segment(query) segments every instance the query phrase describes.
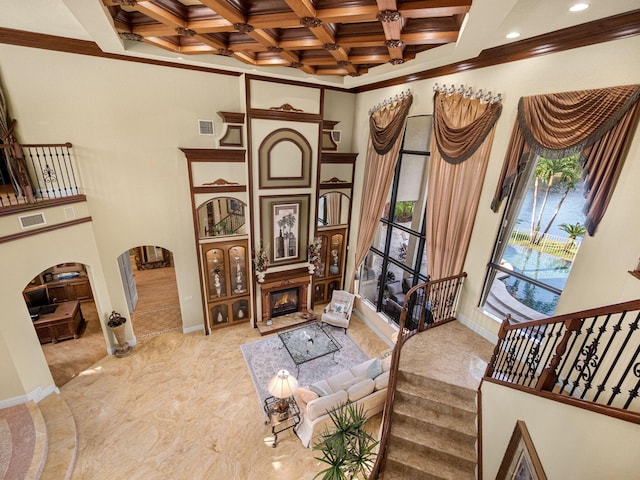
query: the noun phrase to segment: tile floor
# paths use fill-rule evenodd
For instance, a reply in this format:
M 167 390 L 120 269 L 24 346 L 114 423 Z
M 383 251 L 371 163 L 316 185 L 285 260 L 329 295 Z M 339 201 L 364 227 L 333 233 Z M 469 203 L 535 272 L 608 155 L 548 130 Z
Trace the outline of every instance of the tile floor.
M 258 330 L 245 324 L 214 331 L 209 337 L 199 332 L 186 335 L 174 331 L 148 338 L 135 347 L 132 355 L 121 359 L 111 356 L 103 358 L 61 387 L 61 393 L 67 401 L 76 420 L 78 435 L 78 456 L 72 479 L 95 480 L 118 478 L 137 479 L 160 479 L 289 480 L 312 479 L 322 468 L 313 450 L 303 448 L 293 432 L 288 430 L 279 436 L 277 448 L 271 448 L 269 428 L 264 425 L 263 414 L 239 345 L 261 338 Z M 348 332 L 369 356 L 375 356 L 389 347 L 360 320 L 354 316 Z M 371 427 L 376 431 L 380 421 L 380 414 L 372 419 Z

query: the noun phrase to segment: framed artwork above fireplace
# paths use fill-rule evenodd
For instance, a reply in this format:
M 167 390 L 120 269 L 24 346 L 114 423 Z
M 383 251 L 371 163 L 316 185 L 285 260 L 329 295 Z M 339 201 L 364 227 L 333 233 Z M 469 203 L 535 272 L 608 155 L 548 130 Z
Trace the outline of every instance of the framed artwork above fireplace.
M 268 247 L 269 262 L 274 265 L 284 265 L 306 261 L 307 257 L 308 234 L 309 228 L 309 210 L 310 194 L 288 195 L 264 196 L 260 198 L 261 238 L 264 245 Z

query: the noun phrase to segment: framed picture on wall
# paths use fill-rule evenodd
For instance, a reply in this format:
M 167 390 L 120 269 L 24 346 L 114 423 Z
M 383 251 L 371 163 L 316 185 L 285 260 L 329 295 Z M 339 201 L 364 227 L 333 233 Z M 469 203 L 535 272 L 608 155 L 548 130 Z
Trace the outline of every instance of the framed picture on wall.
M 307 257 L 307 251 L 309 224 L 309 208 L 310 194 L 302 195 L 266 196 L 260 198 L 261 230 L 261 241 L 267 247 L 270 262 L 274 265 L 281 265 L 306 261 Z
M 524 421 L 518 419 L 498 472 L 496 476 L 496 480 L 547 480 L 547 478 Z

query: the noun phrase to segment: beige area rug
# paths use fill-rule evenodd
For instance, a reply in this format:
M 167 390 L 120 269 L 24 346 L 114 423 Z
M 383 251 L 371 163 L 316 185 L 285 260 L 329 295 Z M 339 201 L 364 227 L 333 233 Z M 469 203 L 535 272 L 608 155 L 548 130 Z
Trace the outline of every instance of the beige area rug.
M 264 339 L 249 343 L 240 346 L 252 379 L 261 407 L 265 398 L 270 395 L 267 389 L 268 382 L 279 370 L 286 369 L 297 378 L 300 386 L 308 385 L 342 371 L 365 361 L 369 358 L 343 329 L 327 325 L 324 330 L 331 334 L 341 348 L 334 355 L 330 354 L 301 364 L 298 375 L 296 366 L 281 340 L 277 334 Z M 305 328 L 301 327 L 301 331 Z

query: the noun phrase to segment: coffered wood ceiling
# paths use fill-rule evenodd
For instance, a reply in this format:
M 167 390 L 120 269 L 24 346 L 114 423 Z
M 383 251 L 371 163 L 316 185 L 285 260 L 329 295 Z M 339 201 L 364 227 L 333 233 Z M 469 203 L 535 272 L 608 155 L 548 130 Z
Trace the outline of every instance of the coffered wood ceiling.
M 280 66 L 296 68 L 308 74 L 318 75 L 357 76 L 367 73 L 370 68 L 387 63 L 398 65 L 412 60 L 419 53 L 444 44 L 456 42 L 465 15 L 471 7 L 471 0 L 430 0 L 422 1 L 388 0 L 102 0 L 114 23 L 115 28 L 122 38 L 146 43 L 182 55 L 219 55 L 231 57 L 242 63 L 255 66 Z

